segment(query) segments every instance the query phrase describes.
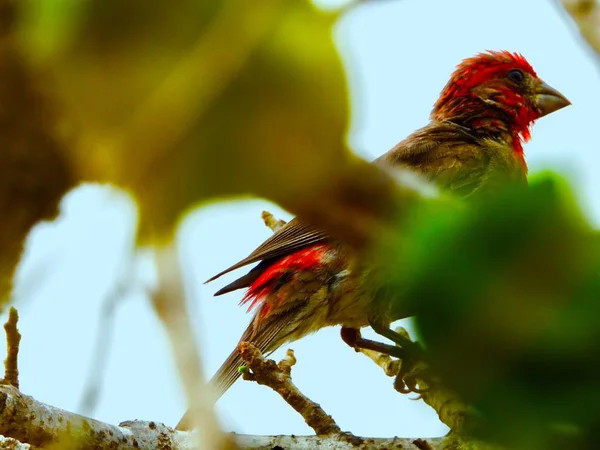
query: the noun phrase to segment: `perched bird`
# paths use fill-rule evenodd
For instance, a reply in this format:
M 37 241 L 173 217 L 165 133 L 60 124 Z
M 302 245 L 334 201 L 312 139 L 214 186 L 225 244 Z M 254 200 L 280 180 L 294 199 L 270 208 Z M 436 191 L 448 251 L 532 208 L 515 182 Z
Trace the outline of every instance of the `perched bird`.
M 524 158 L 523 143 L 530 139 L 530 128 L 533 121 L 571 104 L 563 95 L 543 82 L 522 55 L 505 51 L 489 51 L 464 60 L 457 67 L 433 108 L 428 125 L 416 131 L 379 158 L 374 163 L 412 169 L 439 186 L 462 197 L 469 197 L 497 189 L 508 183 L 527 183 L 527 166 Z M 252 263 L 259 262 L 250 272 L 218 291 L 215 295 L 220 295 L 239 289 L 248 288 L 241 302 L 255 310 L 254 317 L 239 341 L 250 341 L 263 352 L 271 352 L 283 345 L 329 325 L 342 325 L 343 329 L 359 329 L 369 324 L 371 301 L 370 289 L 363 283 L 365 268 L 356 263 L 351 250 L 329 238 L 327 234 L 294 218 L 244 259 L 208 280 L 213 280 L 228 272 Z M 213 378 L 213 385 L 220 396 L 239 378 L 238 366 L 244 364 L 235 348 Z M 179 430 L 190 426 L 185 415 L 178 425 Z M 404 317 L 386 317 L 388 324 Z

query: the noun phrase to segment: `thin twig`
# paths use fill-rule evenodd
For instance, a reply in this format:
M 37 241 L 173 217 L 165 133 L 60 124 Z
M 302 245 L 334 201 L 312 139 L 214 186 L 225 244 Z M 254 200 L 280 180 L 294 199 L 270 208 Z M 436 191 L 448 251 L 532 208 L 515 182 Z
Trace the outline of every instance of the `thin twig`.
M 392 358 L 388 355 L 371 350 L 360 348 L 356 350 L 365 355 L 370 359 L 383 370 L 386 375 L 390 377 L 395 377 L 399 373 L 401 366 L 401 360 Z
M 286 223 L 287 222 L 281 219 L 277 219 L 269 212 L 265 210 L 265 211 L 262 212 L 262 218 L 266 226 L 270 228 L 273 232 L 276 232 L 280 230 Z
M 19 347 L 21 336 L 17 328 L 18 318 L 19 318 L 17 310 L 13 307 L 11 307 L 9 313 L 9 317 L 7 321 L 4 325 L 6 335 L 7 349 L 7 356 L 4 362 L 5 370 L 4 377 L 0 382 L 0 384 L 11 385 L 18 389 L 19 388 L 18 369 L 18 359 Z
M 251 371 L 243 374 L 244 379 L 255 381 L 259 384 L 268 386 L 276 392 L 295 410 L 303 417 L 308 425 L 319 435 L 343 434 L 340 428 L 335 422 L 332 417 L 323 410 L 320 405 L 307 398 L 293 383 L 291 379 L 291 366 L 296 362 L 292 350 L 288 350 L 286 358 L 278 365 L 272 360 L 265 358 L 257 347 L 247 342 L 241 342 L 238 347 L 239 352 Z

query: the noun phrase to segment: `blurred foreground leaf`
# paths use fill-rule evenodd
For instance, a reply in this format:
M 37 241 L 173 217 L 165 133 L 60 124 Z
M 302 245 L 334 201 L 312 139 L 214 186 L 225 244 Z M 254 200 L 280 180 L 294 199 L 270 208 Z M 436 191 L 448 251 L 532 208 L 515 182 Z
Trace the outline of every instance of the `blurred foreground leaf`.
M 59 203 L 64 193 L 74 185 L 75 178 L 64 156 L 65 148 L 55 135 L 57 113 L 52 103 L 40 88 L 38 75 L 31 72 L 19 53 L 12 44 L 13 21 L 11 8 L 0 2 L 0 313 L 12 288 L 14 271 L 20 258 L 24 242 L 32 227 L 41 220 L 52 219 L 58 214 Z
M 422 338 L 431 353 L 433 363 L 447 384 L 478 411 L 480 418 L 472 430 L 476 435 L 502 443 L 511 449 L 598 448 L 594 429 L 600 418 L 600 334 L 600 250 L 598 235 L 585 221 L 561 181 L 544 176 L 525 190 L 503 192 L 498 198 L 476 203 L 469 208 L 429 207 L 414 215 L 410 232 L 396 243 L 398 251 L 388 263 L 395 271 L 391 283 L 402 295 L 394 307 L 415 312 Z
M 327 228 L 331 220 L 357 234 L 346 224 L 356 222 L 356 229 L 368 229 L 373 211 L 381 212 L 388 200 L 385 193 L 393 189 L 389 179 L 380 202 L 370 200 L 383 186 L 377 179 L 387 177 L 349 152 L 344 143 L 349 114 L 345 73 L 332 39 L 333 16 L 323 13 L 307 0 L 265 0 L 257 3 L 244 0 L 187 0 L 173 4 L 155 1 L 111 0 L 76 2 L 69 0 L 28 0 L 21 2 L 19 41 L 30 62 L 47 75 L 48 91 L 54 92 L 64 111 L 63 137 L 70 143 L 68 157 L 80 179 L 115 183 L 134 193 L 142 210 L 142 236 L 169 233 L 181 214 L 198 203 L 217 197 L 250 194 L 267 197 Z

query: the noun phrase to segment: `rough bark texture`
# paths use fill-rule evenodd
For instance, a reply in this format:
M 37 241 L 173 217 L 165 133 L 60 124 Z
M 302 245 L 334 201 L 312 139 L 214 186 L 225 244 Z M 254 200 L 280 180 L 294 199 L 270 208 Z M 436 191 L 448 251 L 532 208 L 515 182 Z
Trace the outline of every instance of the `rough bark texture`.
M 184 450 L 196 448 L 197 436 L 192 432 L 175 431 L 171 428 L 155 422 L 137 421 L 122 422 L 119 426 L 111 425 L 47 405 L 21 393 L 13 386 L 0 386 L 0 434 L 34 446 L 45 446 L 67 441 L 76 442 L 80 448 L 108 449 L 116 450 L 127 449 L 173 449 Z M 363 438 L 354 436 L 350 438 L 342 434 L 327 436 L 254 436 L 233 434 L 239 449 L 262 449 L 300 450 L 318 448 L 322 450 L 413 449 L 441 449 L 450 444 L 459 445 L 451 448 L 458 449 L 465 448 L 453 437 L 426 439 L 402 438 Z M 15 446 L 19 443 L 8 439 L 5 446 L 4 441 L 0 441 L 0 448 L 28 448 Z

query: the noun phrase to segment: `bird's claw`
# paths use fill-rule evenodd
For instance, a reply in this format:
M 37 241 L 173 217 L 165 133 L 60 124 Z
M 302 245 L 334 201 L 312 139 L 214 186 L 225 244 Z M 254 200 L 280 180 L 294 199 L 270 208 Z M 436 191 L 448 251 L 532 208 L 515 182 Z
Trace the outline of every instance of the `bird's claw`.
M 379 327 L 376 331 L 393 341 L 397 345 L 390 345 L 362 338 L 359 329 L 342 328 L 341 333 L 342 338 L 346 343 L 357 351 L 361 349 L 372 350 L 393 357 L 398 358 L 401 362 L 400 368 L 396 376 L 394 383 L 394 387 L 397 391 L 405 394 L 414 393 L 420 395 L 426 392 L 430 387 L 434 385 L 433 376 L 429 370 L 429 366 L 426 361 L 425 351 L 419 343 L 411 340 L 406 332 L 406 335 L 390 330 Z M 427 384 L 426 388 L 419 387 L 419 379 L 422 384 Z
M 394 387 L 398 392 L 406 394 L 415 393 L 420 396 L 432 388 L 436 383 L 427 363 L 422 360 L 408 359 L 403 360 L 399 371 L 394 382 Z M 421 384 L 425 384 L 428 386 L 423 388 L 418 385 Z

